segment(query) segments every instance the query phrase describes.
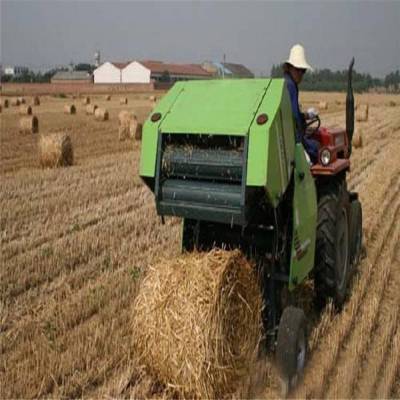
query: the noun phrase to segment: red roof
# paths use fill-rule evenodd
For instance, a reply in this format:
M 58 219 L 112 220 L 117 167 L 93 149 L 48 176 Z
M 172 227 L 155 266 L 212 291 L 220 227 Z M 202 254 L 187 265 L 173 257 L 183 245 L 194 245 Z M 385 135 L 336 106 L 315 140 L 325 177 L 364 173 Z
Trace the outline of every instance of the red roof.
M 172 75 L 183 75 L 198 76 L 202 76 L 207 77 L 212 75 L 205 70 L 199 65 L 195 64 L 177 64 L 149 61 L 139 61 L 142 65 L 151 70 L 152 73 L 157 73 L 161 74 L 166 71 Z
M 116 68 L 121 69 L 125 68 L 125 67 L 131 63 L 131 61 L 127 62 L 112 62 L 110 63 L 116 67 Z

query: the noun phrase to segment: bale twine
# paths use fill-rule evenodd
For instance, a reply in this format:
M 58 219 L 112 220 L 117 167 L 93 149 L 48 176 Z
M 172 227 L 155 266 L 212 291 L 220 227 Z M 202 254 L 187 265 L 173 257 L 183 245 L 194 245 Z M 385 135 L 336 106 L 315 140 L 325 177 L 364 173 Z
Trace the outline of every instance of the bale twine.
M 363 122 L 368 121 L 369 108 L 368 104 L 360 104 L 357 109 L 356 116 L 356 120 L 359 122 Z
M 76 114 L 76 109 L 75 105 L 71 104 L 73 105 L 65 105 L 64 108 L 64 113 L 67 114 Z
M 135 116 L 130 120 L 129 125 L 129 136 L 131 139 L 140 140 L 142 139 L 142 124 L 140 124 L 137 120 L 136 116 Z
M 2 103 L 2 104 L 4 108 L 8 108 L 9 106 L 9 101 L 8 99 L 4 99 Z
M 110 95 L 106 95 L 105 98 L 106 101 L 110 101 L 111 100 L 111 96 Z
M 128 99 L 125 97 L 121 97 L 120 99 L 120 103 L 121 105 L 128 104 Z
M 90 97 L 86 96 L 87 97 L 84 97 L 83 101 L 83 105 L 87 105 L 90 104 Z
M 363 140 L 362 135 L 360 130 L 356 129 L 356 131 L 355 131 L 352 139 L 352 143 L 354 148 L 361 148 L 363 145 Z
M 51 167 L 49 168 L 58 167 L 69 166 L 73 164 L 73 149 L 72 142 L 70 138 L 67 134 L 61 133 L 56 133 L 58 134 L 42 135 L 40 136 L 39 145 L 39 162 L 42 167 Z
M 22 115 L 32 115 L 32 107 L 28 105 L 29 106 L 23 105 L 21 105 L 19 109 L 19 113 Z
M 15 98 L 11 99 L 11 105 L 14 106 L 18 106 L 20 105 L 20 101 L 19 98 Z
M 94 111 L 95 119 L 101 121 L 105 121 L 109 119 L 109 114 L 107 110 L 103 108 L 96 108 L 95 113 Z
M 39 122 L 37 117 L 33 115 L 25 117 L 22 117 L 19 122 L 19 132 L 23 134 L 28 134 L 37 133 L 39 130 Z
M 165 260 L 150 268 L 141 286 L 133 307 L 133 326 L 134 350 L 139 359 L 156 379 L 180 392 L 184 397 L 196 398 L 220 398 L 236 391 L 250 371 L 257 351 L 261 332 L 261 296 L 255 272 L 240 251 L 213 250 L 209 253 L 187 253 L 174 260 Z
M 324 101 L 320 101 L 318 107 L 321 110 L 327 110 L 328 108 L 328 102 Z
M 98 107 L 99 106 L 92 104 L 90 104 L 86 106 L 86 114 L 88 115 L 92 115 L 96 112 L 95 111 Z
M 35 96 L 33 99 L 33 105 L 38 106 L 40 105 L 40 100 L 38 96 Z

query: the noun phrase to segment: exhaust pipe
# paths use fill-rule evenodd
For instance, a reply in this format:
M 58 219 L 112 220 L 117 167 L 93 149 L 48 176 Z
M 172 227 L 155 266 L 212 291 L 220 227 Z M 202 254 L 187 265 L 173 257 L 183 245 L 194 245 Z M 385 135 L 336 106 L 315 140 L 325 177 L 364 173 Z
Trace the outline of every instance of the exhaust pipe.
M 349 66 L 348 73 L 348 81 L 346 101 L 346 130 L 348 137 L 348 153 L 350 158 L 352 151 L 352 141 L 354 130 L 354 100 L 352 84 L 352 76 L 354 61 L 354 57 L 353 57 Z

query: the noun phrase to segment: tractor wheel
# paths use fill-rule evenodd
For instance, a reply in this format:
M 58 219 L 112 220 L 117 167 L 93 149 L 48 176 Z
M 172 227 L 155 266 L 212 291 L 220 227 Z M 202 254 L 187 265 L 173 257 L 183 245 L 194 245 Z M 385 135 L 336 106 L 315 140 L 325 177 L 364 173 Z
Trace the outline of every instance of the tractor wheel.
M 351 202 L 350 221 L 350 254 L 351 266 L 352 270 L 356 267 L 359 262 L 361 256 L 362 240 L 362 211 L 361 204 L 359 200 L 355 200 Z
M 348 195 L 345 185 L 336 184 L 332 184 L 321 193 L 318 204 L 318 220 L 316 246 L 315 269 L 315 287 L 318 305 L 323 306 L 329 298 L 333 299 L 336 306 L 340 309 L 345 300 L 348 284 L 350 277 L 349 258 L 349 231 L 348 214 L 349 206 Z
M 306 320 L 305 315 L 302 309 L 291 306 L 284 309 L 279 325 L 276 350 L 276 361 L 280 376 L 281 382 L 282 396 L 286 397 L 290 391 L 296 386 L 303 373 L 306 361 L 308 347 L 306 329 Z

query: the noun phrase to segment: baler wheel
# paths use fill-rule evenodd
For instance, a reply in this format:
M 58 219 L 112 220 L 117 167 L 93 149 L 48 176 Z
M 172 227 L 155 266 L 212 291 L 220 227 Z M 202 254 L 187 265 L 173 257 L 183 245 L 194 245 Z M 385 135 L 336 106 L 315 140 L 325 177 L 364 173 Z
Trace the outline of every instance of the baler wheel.
M 276 362 L 280 375 L 282 396 L 286 397 L 291 390 L 296 387 L 303 374 L 307 356 L 308 346 L 306 328 L 306 318 L 302 309 L 291 306 L 284 309 L 279 325 L 276 350 Z
M 355 200 L 351 202 L 350 219 L 350 256 L 352 271 L 356 267 L 359 262 L 361 257 L 362 239 L 362 211 L 361 204 L 359 200 Z

